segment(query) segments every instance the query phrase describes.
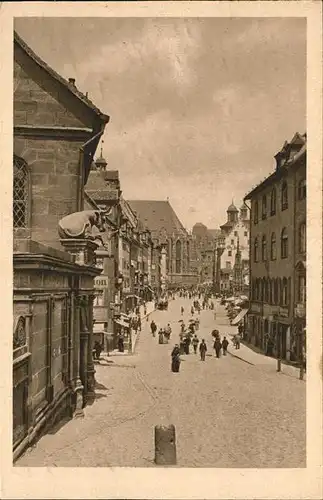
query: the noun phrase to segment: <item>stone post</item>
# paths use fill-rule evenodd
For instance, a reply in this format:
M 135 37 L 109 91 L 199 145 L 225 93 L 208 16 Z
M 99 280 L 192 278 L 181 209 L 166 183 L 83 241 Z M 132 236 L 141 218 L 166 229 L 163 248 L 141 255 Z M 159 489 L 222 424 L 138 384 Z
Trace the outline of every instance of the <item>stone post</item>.
M 173 424 L 168 426 L 155 426 L 155 464 L 164 466 L 169 465 L 176 465 L 177 460 L 176 457 L 176 449 L 175 432 L 175 428 Z
M 72 388 L 74 393 L 75 401 L 74 417 L 84 417 L 83 405 L 84 407 L 84 386 L 80 376 L 81 352 L 80 329 L 80 301 L 79 297 L 75 297 L 75 309 L 74 307 L 75 314 L 73 319 L 74 323 L 74 330 L 73 347 L 71 355 L 73 379 L 72 380 Z

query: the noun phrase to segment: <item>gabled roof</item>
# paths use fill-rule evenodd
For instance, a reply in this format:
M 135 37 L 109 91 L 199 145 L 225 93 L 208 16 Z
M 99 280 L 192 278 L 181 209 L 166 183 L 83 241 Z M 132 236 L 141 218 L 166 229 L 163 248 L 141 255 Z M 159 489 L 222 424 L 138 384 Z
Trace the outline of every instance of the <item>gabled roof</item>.
M 104 123 L 108 123 L 110 118 L 109 116 L 103 113 L 82 93 L 72 84 L 67 81 L 41 59 L 26 43 L 18 34 L 15 30 L 14 35 L 14 43 L 18 45 L 37 65 L 46 71 L 49 75 L 63 86 L 73 95 L 86 106 L 101 119 Z
M 129 203 L 131 207 L 145 225 L 151 232 L 157 234 L 164 229 L 168 236 L 177 235 L 187 236 L 187 232 L 168 201 L 156 200 L 131 200 Z

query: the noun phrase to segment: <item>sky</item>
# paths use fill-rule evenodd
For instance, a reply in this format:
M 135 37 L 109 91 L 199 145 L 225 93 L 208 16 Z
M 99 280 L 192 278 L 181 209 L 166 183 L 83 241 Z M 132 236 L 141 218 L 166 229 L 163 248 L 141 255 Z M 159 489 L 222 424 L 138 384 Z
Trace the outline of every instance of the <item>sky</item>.
M 233 200 L 239 209 L 244 195 L 275 169 L 274 156 L 286 140 L 291 140 L 295 132 L 306 132 L 306 20 L 298 18 L 15 18 L 15 29 L 30 47 L 48 64 L 65 78 L 75 78 L 77 87 L 88 96 L 100 110 L 111 117 L 104 136 L 103 153 L 111 170 L 119 170 L 124 199 L 168 199 L 186 228 L 190 229 L 197 221 L 215 229 L 226 220 L 226 210 Z

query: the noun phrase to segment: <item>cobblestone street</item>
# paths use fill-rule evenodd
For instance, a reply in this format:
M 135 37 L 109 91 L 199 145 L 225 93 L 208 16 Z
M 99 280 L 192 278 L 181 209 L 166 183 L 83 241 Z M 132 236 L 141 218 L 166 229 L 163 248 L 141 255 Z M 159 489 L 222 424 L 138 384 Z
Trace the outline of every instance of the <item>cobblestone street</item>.
M 230 327 L 223 306 L 217 305 L 216 322 L 212 310 L 201 311 L 198 337 L 207 341 L 208 349 L 206 361 L 202 363 L 195 354 L 183 355 L 180 373 L 172 373 L 170 369 L 170 354 L 174 343 L 178 342 L 180 311 L 182 303 L 185 309 L 184 320 L 187 324 L 191 300 L 177 299 L 169 304 L 169 311 L 155 311 L 144 324 L 137 343 L 135 354 L 131 356 L 113 356 L 101 360 L 96 366 L 97 392 L 96 401 L 85 409 L 85 418 L 71 420 L 51 434 L 44 436 L 38 443 L 16 462 L 16 466 L 28 466 L 87 467 L 132 466 L 145 467 L 154 466 L 154 425 L 174 423 L 176 430 L 178 467 L 305 467 L 305 383 L 290 373 L 277 373 L 275 361 L 251 352 L 246 346 L 242 346 L 241 357 L 252 357 L 252 361 L 246 362 L 233 356 L 234 352 L 231 342 L 228 356 L 215 359 L 210 331 L 216 327 L 229 338 L 237 329 Z M 159 327 L 171 323 L 173 332 L 169 345 L 158 345 L 158 339 L 151 336 L 149 327 L 152 317 Z

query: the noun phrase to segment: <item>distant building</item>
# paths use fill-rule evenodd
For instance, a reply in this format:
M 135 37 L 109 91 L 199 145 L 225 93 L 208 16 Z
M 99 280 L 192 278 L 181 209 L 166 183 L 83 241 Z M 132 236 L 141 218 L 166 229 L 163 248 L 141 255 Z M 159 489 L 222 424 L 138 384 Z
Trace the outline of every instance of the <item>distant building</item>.
M 146 227 L 150 230 L 155 245 L 160 245 L 164 248 L 166 261 L 166 281 L 168 287 L 187 286 L 195 285 L 198 280 L 198 276 L 196 268 L 196 264 L 192 258 L 194 254 L 194 247 L 192 238 L 182 224 L 168 201 L 138 200 L 133 200 L 128 202 L 132 208 Z M 165 273 L 161 271 L 162 276 Z
M 199 283 L 204 284 L 208 283 L 214 285 L 216 268 L 216 249 L 217 239 L 221 233 L 221 230 L 217 229 L 208 229 L 203 223 L 196 223 L 192 229 L 192 234 L 196 248 L 197 258 L 196 256 L 199 279 Z
M 238 210 L 232 201 L 232 203 L 227 210 L 227 220 L 224 224 L 220 226 L 221 233 L 217 238 L 216 284 L 218 292 L 248 294 L 249 282 L 249 240 L 250 236 L 249 231 L 249 210 L 245 203 Z
M 297 133 L 290 142 L 285 142 L 284 146 L 276 155 L 276 170 L 244 198 L 251 201 L 251 286 L 250 309 L 248 315 L 249 341 L 264 350 L 272 349 L 274 355 L 280 354 L 284 358 L 299 359 L 304 344 L 306 317 L 306 134 L 302 135 Z

